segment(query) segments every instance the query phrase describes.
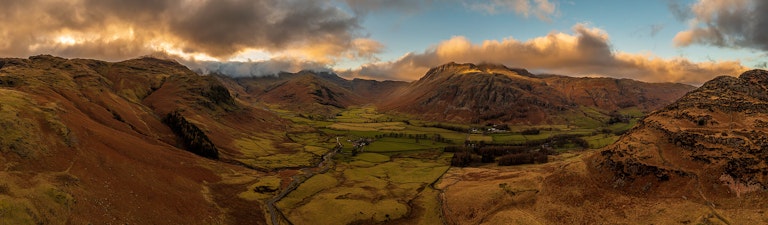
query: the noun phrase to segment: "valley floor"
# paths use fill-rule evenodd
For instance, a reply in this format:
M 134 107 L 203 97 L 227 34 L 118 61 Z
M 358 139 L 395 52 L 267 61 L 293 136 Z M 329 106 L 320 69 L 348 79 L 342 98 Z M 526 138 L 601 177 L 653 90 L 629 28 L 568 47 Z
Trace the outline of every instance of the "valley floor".
M 611 143 L 618 137 L 612 132 L 628 129 L 632 124 L 601 127 L 610 132 L 599 132 L 599 122 L 578 126 L 569 125 L 531 126 L 514 127 L 509 130 L 489 129 L 493 127 L 473 127 L 465 125 L 414 120 L 401 116 L 379 114 L 374 107 L 362 106 L 342 111 L 332 118 L 316 117 L 273 108 L 276 113 L 300 126 L 305 126 L 303 133 L 294 133 L 289 135 L 294 141 L 310 146 L 337 146 L 331 169 L 320 173 L 312 172 L 318 168 L 287 169 L 257 181 L 249 186 L 253 191 L 241 193 L 243 197 L 275 204 L 277 212 L 267 212 L 266 217 L 277 217 L 280 224 L 366 224 L 377 223 L 400 224 L 471 224 L 489 219 L 492 215 L 483 215 L 472 212 L 481 208 L 464 208 L 480 202 L 462 202 L 462 196 L 454 196 L 463 184 L 472 186 L 471 181 L 477 180 L 477 186 L 491 184 L 508 195 L 526 195 L 539 192 L 541 179 L 566 161 L 571 162 L 581 155 L 580 150 L 555 156 L 558 161 L 549 164 L 508 167 L 499 167 L 492 163 L 472 163 L 477 168 L 450 168 L 453 153 L 443 151 L 443 147 L 463 145 L 467 142 L 478 143 L 520 144 L 532 141 L 541 141 L 556 135 L 570 134 L 584 137 L 590 147 L 600 147 Z M 510 184 L 498 184 L 493 181 L 484 182 L 480 179 L 485 171 L 496 174 L 506 170 L 523 172 L 540 180 L 506 181 Z M 269 197 L 279 192 L 273 190 L 290 188 L 286 194 L 275 199 Z M 579 148 L 571 145 L 558 146 L 557 152 Z M 465 196 L 471 199 L 477 195 L 470 187 Z M 532 134 L 522 132 L 522 130 L 540 129 L 545 131 Z M 296 183 L 297 178 L 299 186 L 294 189 L 287 183 Z M 530 184 L 536 187 L 518 186 Z
M 297 123 L 307 125 L 330 137 L 326 142 L 344 145 L 334 158 L 335 166 L 329 171 L 312 176 L 276 204 L 282 215 L 281 224 L 548 224 L 742 224 L 768 223 L 761 209 L 734 206 L 747 206 L 761 198 L 756 196 L 725 200 L 707 200 L 705 196 L 655 197 L 624 193 L 589 177 L 589 157 L 597 152 L 594 148 L 585 150 L 567 145 L 555 150 L 559 153 L 549 156 L 549 163 L 511 166 L 498 166 L 494 163 L 474 163 L 469 167 L 449 167 L 453 153 L 443 152 L 440 148 L 467 141 L 486 141 L 490 143 L 508 143 L 512 140 L 539 140 L 559 134 L 579 133 L 583 139 L 589 140 L 590 147 L 601 147 L 612 143 L 617 137 L 613 132 L 631 128 L 632 124 L 610 126 L 611 133 L 594 132 L 606 127 L 549 126 L 558 128 L 536 135 L 522 135 L 521 131 L 533 127 L 514 127 L 507 133 L 469 132 L 463 133 L 446 129 L 445 123 L 439 126 L 421 121 L 405 121 L 395 116 L 379 114 L 372 108 L 361 107 L 342 112 L 332 120 L 313 120 L 284 111 L 283 116 Z M 433 134 L 438 134 L 448 140 L 435 141 Z

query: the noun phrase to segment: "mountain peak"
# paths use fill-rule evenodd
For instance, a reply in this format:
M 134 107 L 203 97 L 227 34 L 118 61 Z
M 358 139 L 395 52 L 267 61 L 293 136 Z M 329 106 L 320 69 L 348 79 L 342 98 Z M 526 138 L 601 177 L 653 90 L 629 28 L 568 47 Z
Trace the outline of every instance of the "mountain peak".
M 419 115 L 423 118 L 464 123 L 494 122 L 535 124 L 561 118 L 547 117 L 549 115 L 561 114 L 565 111 L 575 112 L 579 110 L 577 106 L 595 107 L 607 111 L 633 107 L 645 111 L 655 110 L 666 104 L 671 102 L 691 90 L 693 86 L 669 84 L 653 84 L 624 81 L 610 78 L 598 79 L 587 79 L 562 76 L 541 76 L 535 75 L 524 69 L 510 68 L 504 65 L 486 63 L 478 64 L 450 62 L 430 69 L 425 76 L 410 85 L 400 93 L 398 98 L 391 100 L 381 108 Z
M 482 63 L 478 64 L 468 63 L 460 63 L 450 62 L 430 69 L 421 80 L 431 80 L 436 79 L 439 77 L 450 77 L 458 75 L 467 75 L 484 74 L 488 75 L 497 74 L 512 76 L 535 77 L 536 76 L 525 69 L 519 68 L 510 68 L 502 64 Z
M 745 72 L 740 75 L 739 78 L 744 80 L 751 81 L 749 82 L 760 84 L 764 86 L 768 86 L 768 71 L 759 69 L 754 69 Z

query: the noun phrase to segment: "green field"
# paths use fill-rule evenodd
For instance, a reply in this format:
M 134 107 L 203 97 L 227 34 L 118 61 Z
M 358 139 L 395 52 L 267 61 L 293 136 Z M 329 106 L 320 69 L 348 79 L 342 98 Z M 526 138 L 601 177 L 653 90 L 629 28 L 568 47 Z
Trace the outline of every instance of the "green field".
M 493 131 L 482 125 L 440 123 L 409 119 L 404 117 L 378 113 L 372 106 L 352 107 L 331 118 L 314 119 L 280 110 L 279 115 L 296 123 L 297 131 L 287 133 L 286 137 L 297 144 L 283 146 L 283 148 L 299 149 L 291 155 L 279 154 L 266 154 L 262 146 L 270 143 L 257 138 L 239 140 L 240 145 L 256 149 L 264 155 L 258 162 L 274 165 L 302 165 L 316 163 L 319 156 L 329 151 L 340 143 L 344 147 L 334 156 L 335 167 L 326 173 L 316 175 L 306 181 L 276 205 L 293 224 L 323 224 L 378 223 L 398 219 L 420 224 L 438 224 L 442 222 L 439 214 L 429 212 L 411 215 L 410 202 L 434 208 L 439 204 L 436 200 L 439 193 L 428 185 L 439 179 L 448 168 L 453 154 L 442 152 L 443 147 L 477 143 L 521 144 L 533 141 L 544 141 L 558 135 L 574 135 L 586 141 L 590 148 L 600 148 L 615 142 L 621 133 L 634 126 L 643 112 L 632 108 L 619 113 L 633 117 L 630 123 L 606 124 L 610 117 L 605 113 L 589 108 L 582 108 L 581 112 L 564 115 L 560 119 L 566 124 L 555 124 L 531 126 L 513 126 L 504 131 Z M 559 145 L 562 151 L 581 148 L 573 144 Z M 242 196 L 254 199 L 261 199 L 265 196 L 252 194 Z M 523 134 L 527 130 L 538 130 L 538 134 Z M 274 186 L 274 180 L 267 180 L 261 183 Z M 357 143 L 365 143 L 364 147 L 353 147 Z M 309 129 L 300 132 L 302 126 Z
M 387 137 L 387 138 L 378 139 L 370 145 L 365 148 L 365 151 L 376 152 L 393 152 L 404 151 L 425 150 L 441 148 L 447 145 L 446 144 L 440 143 L 436 143 L 432 141 L 428 140 L 420 140 L 405 138 L 391 138 Z

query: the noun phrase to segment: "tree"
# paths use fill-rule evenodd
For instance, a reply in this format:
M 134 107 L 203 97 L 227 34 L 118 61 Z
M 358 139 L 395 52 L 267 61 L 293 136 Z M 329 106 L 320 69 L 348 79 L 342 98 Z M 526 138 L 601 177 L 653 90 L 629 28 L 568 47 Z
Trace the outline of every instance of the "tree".
M 163 122 L 170 127 L 173 132 L 181 139 L 182 143 L 186 149 L 188 151 L 201 156 L 212 159 L 219 159 L 218 151 L 214 144 L 209 139 L 202 130 L 195 125 L 187 121 L 177 110 L 168 114 L 163 118 Z
M 472 154 L 467 151 L 461 151 L 463 152 L 458 152 L 454 154 L 453 158 L 451 160 L 451 166 L 461 167 L 465 167 L 469 165 L 472 161 Z

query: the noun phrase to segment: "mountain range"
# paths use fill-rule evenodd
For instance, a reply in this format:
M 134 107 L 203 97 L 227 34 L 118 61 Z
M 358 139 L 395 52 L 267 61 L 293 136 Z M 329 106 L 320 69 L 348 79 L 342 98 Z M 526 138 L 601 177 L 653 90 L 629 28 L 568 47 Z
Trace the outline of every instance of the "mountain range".
M 649 112 L 670 103 L 695 87 L 689 85 L 673 83 L 648 83 L 627 79 L 599 78 L 582 78 L 554 75 L 535 75 L 524 69 L 511 68 L 501 65 L 485 64 L 481 65 L 449 63 L 431 69 L 420 79 L 410 83 L 399 81 L 381 81 L 357 79 L 347 80 L 331 73 L 304 71 L 295 74 L 283 73 L 277 76 L 234 78 L 254 100 L 283 106 L 291 110 L 332 113 L 339 109 L 354 105 L 371 104 L 386 112 L 399 113 L 426 120 L 459 123 L 480 123 L 541 124 L 564 123 L 568 116 L 563 115 L 582 114 L 584 108 L 596 109 L 604 113 L 629 108 L 635 108 L 644 112 Z
M 607 114 L 617 110 L 634 109 L 650 114 L 615 143 L 585 158 L 590 180 L 597 181 L 600 189 L 621 191 L 630 195 L 647 195 L 675 197 L 682 193 L 702 200 L 723 199 L 727 207 L 737 207 L 733 197 L 751 193 L 761 194 L 767 184 L 764 151 L 768 146 L 765 128 L 768 124 L 768 72 L 760 70 L 749 71 L 738 77 L 719 77 L 698 88 L 686 84 L 648 83 L 626 79 L 600 78 L 580 78 L 556 75 L 538 75 L 522 69 L 490 64 L 445 64 L 431 69 L 420 79 L 412 82 L 345 79 L 329 72 L 304 71 L 263 77 L 229 77 L 222 75 L 200 75 L 173 61 L 151 58 L 143 58 L 114 62 L 40 55 L 26 59 L 0 58 L 0 166 L 0 218 L 8 218 L 7 223 L 77 224 L 96 223 L 265 224 L 266 203 L 237 197 L 254 187 L 248 186 L 266 175 L 290 176 L 305 172 L 302 168 L 318 164 L 334 144 L 321 148 L 306 148 L 303 140 L 308 138 L 327 139 L 306 134 L 316 130 L 281 117 L 277 109 L 332 118 L 349 106 L 370 105 L 383 112 L 424 120 L 466 124 L 490 123 L 516 125 L 562 124 L 576 118 L 589 117 L 587 110 Z M 274 181 L 278 187 L 288 187 L 287 181 Z
M 764 224 L 766 203 L 766 155 L 768 135 L 766 120 L 768 105 L 768 70 L 750 70 L 737 77 L 720 76 L 691 91 L 672 103 L 648 114 L 613 143 L 596 151 L 570 152 L 551 157 L 549 163 L 508 168 L 486 167 L 450 169 L 437 186 L 442 190 L 443 209 L 449 224 Z
M 667 83 L 647 83 L 626 79 L 600 78 L 581 78 L 553 75 L 535 75 L 524 69 L 506 67 L 502 65 L 482 64 L 478 65 L 449 63 L 432 69 L 423 77 L 397 92 L 380 107 L 386 110 L 400 112 L 430 120 L 443 120 L 462 123 L 483 123 L 487 122 L 521 124 L 562 124 L 569 114 L 581 114 L 584 108 L 594 108 L 604 112 L 608 112 L 633 107 L 645 112 L 657 109 L 673 101 L 694 88 L 690 85 Z

